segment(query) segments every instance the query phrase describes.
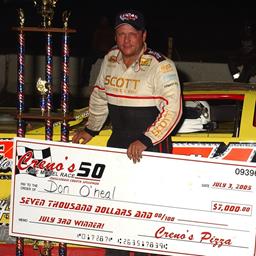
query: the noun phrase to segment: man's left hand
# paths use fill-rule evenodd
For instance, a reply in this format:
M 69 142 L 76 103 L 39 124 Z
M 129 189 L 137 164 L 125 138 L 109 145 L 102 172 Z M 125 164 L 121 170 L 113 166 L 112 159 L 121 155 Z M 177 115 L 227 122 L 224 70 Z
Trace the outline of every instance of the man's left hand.
M 127 150 L 127 155 L 129 159 L 133 160 L 134 163 L 139 162 L 142 157 L 142 152 L 147 148 L 141 141 L 137 140 L 135 141 L 129 145 L 128 149 Z

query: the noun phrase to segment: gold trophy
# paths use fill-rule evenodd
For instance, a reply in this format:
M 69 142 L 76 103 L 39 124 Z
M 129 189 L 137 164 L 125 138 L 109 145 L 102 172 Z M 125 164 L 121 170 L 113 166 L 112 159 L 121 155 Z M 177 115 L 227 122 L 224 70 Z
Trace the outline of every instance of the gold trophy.
M 16 11 L 18 11 L 19 19 L 19 23 L 21 28 L 24 27 L 25 17 L 24 12 L 22 8 L 20 8 Z
M 64 26 L 64 28 L 67 28 L 68 26 L 68 22 L 71 12 L 66 10 L 66 12 L 65 10 L 62 14 L 62 18 Z
M 44 115 L 46 107 L 45 104 L 46 96 L 49 89 L 49 85 L 50 86 L 45 80 L 42 80 L 39 76 L 39 78 L 36 84 L 37 89 L 39 92 L 41 96 L 41 110 L 42 116 Z
M 40 93 L 41 95 L 45 95 L 46 94 L 48 90 L 48 86 L 49 86 L 47 82 L 44 80 L 42 80 L 39 76 L 39 78 L 36 85 L 37 89 Z
M 34 0 L 34 4 L 38 11 L 41 15 L 43 19 L 42 26 L 46 28 L 47 27 L 51 27 L 51 23 L 54 15 L 54 9 L 58 0 Z
M 45 121 L 45 140 L 52 140 L 53 134 L 53 123 L 57 120 L 61 120 L 62 125 L 61 136 L 61 141 L 68 141 L 69 131 L 68 121 L 73 119 L 67 115 L 69 108 L 69 72 L 68 74 L 69 55 L 68 34 L 77 32 L 76 30 L 68 28 L 68 24 L 70 15 L 70 11 L 64 11 L 62 15 L 63 24 L 63 28 L 52 27 L 55 9 L 58 0 L 33 0 L 34 6 L 41 19 L 39 26 L 35 26 L 29 27 L 24 25 L 25 19 L 24 13 L 22 9 L 17 10 L 19 19 L 19 27 L 13 29 L 19 32 L 19 47 L 17 72 L 18 76 L 18 84 L 17 88 L 19 102 L 17 107 L 19 115 L 17 130 L 18 137 L 25 137 L 25 120 L 31 120 L 35 119 L 34 114 L 30 115 L 32 113 L 24 113 L 24 86 L 25 76 L 24 72 L 25 68 L 24 62 L 25 56 L 25 33 L 30 32 L 38 32 L 46 34 L 47 38 L 46 47 L 45 77 L 46 81 L 39 78 L 36 84 L 37 91 L 40 93 L 40 107 L 42 116 L 37 119 Z M 63 55 L 62 53 L 63 61 L 63 84 L 61 93 L 64 99 L 62 105 L 63 113 L 59 116 L 57 115 L 51 116 L 52 100 L 52 96 L 51 92 L 52 88 L 52 76 L 53 62 L 52 45 L 53 41 L 52 36 L 53 33 L 61 33 L 64 38 L 62 41 Z M 44 241 L 43 250 L 38 253 L 43 256 L 50 256 L 54 244 L 50 241 Z M 24 256 L 23 255 L 24 242 L 22 238 L 17 237 L 16 246 L 16 255 Z M 65 243 L 59 243 L 59 255 L 66 255 L 67 248 Z M 36 240 L 33 245 L 34 249 L 39 249 L 38 241 Z

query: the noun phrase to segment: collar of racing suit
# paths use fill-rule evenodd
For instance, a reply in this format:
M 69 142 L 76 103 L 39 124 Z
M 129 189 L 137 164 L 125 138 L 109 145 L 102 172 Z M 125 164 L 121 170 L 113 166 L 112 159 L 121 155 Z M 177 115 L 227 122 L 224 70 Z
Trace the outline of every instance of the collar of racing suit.
M 146 50 L 147 50 L 147 46 L 146 42 L 144 42 L 144 46 L 143 46 L 138 58 L 137 57 L 137 61 L 136 59 L 135 62 L 131 65 L 134 70 L 134 71 L 138 71 L 140 70 L 140 66 L 141 58 Z M 121 64 L 125 65 L 124 63 L 122 54 L 120 50 L 119 50 L 117 54 L 116 59 L 119 64 Z

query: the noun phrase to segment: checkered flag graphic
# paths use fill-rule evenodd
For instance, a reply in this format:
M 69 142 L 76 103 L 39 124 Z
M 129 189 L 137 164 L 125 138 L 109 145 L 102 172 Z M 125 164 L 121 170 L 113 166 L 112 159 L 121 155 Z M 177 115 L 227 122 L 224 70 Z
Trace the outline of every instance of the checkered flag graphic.
M 46 177 L 50 176 L 50 171 L 46 169 L 43 170 L 41 169 L 34 168 L 30 166 L 28 166 L 31 162 L 33 160 L 37 160 L 39 164 L 43 160 L 47 163 L 51 163 L 52 161 L 50 148 L 49 147 L 44 149 L 34 149 L 27 147 L 22 146 L 18 146 L 17 149 L 17 163 L 21 157 L 24 156 L 27 152 L 31 152 L 32 154 L 32 156 L 28 163 L 22 164 L 21 163 L 22 168 L 26 168 L 27 166 L 26 173 L 37 177 Z M 16 174 L 20 173 L 16 165 Z

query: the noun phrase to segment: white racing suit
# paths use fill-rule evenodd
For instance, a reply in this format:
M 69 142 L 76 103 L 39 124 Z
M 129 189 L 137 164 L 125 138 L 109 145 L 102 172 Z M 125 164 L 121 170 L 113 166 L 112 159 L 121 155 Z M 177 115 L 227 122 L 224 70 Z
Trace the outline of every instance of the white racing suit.
M 112 134 L 108 142 L 108 146 L 122 148 L 127 148 L 134 140 L 140 140 L 143 144 L 147 146 L 147 150 L 162 152 L 170 152 L 171 144 L 169 136 L 178 122 L 182 114 L 182 105 L 180 85 L 177 73 L 176 68 L 173 62 L 157 52 L 146 49 L 146 45 L 138 60 L 128 68 L 124 65 L 121 52 L 117 48 L 113 48 L 104 58 L 96 84 L 90 98 L 89 109 L 89 118 L 85 130 L 94 136 L 98 134 L 109 115 L 112 126 Z

